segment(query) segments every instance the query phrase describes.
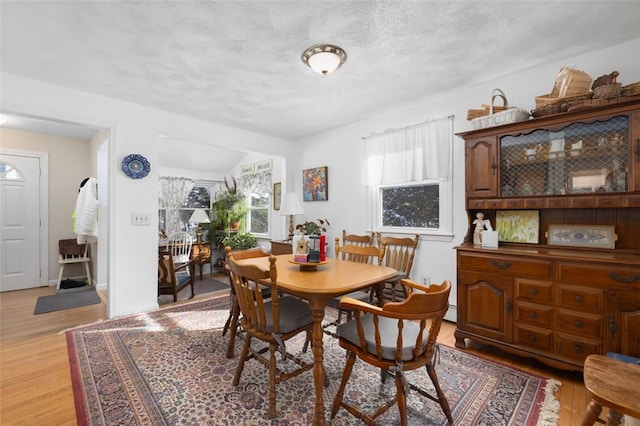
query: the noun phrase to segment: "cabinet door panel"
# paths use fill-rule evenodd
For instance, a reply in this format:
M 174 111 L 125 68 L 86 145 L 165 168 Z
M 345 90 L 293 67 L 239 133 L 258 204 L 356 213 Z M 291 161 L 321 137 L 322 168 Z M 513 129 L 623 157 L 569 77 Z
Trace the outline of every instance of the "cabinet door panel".
M 640 357 L 640 290 L 613 291 L 608 291 L 608 306 L 607 313 L 605 317 L 607 321 L 606 330 L 606 351 L 616 352 L 632 356 Z
M 470 140 L 466 142 L 465 165 L 466 170 L 465 177 L 468 197 L 483 196 L 497 196 L 497 170 L 498 166 L 497 151 L 497 138 L 494 136 L 475 140 Z
M 512 338 L 513 316 L 513 306 L 512 285 L 510 280 L 496 274 L 482 274 L 470 271 L 459 271 L 458 280 L 458 327 L 465 330 L 506 342 L 511 342 Z

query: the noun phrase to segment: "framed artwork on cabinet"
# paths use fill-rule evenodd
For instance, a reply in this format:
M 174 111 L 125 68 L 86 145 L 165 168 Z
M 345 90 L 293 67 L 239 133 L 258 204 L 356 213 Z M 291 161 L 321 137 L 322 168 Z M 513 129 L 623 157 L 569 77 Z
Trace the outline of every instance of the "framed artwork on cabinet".
M 513 242 L 538 244 L 539 240 L 539 210 L 500 210 L 496 212 L 496 229 L 498 232 L 498 239 L 502 242 Z
M 556 224 L 550 224 L 546 234 L 549 245 L 554 245 L 596 248 L 615 249 L 615 244 L 617 237 L 614 225 L 578 225 Z
M 328 185 L 327 166 L 326 166 L 303 170 L 303 201 L 328 201 Z
M 242 165 L 241 168 L 241 174 L 242 176 L 255 174 L 255 163 L 251 163 L 253 164 Z

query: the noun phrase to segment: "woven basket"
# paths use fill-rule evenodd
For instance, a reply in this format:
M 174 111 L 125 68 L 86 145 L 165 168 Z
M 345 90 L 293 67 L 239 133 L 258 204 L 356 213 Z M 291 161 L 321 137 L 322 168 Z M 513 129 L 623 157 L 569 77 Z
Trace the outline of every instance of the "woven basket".
M 622 87 L 620 95 L 623 96 L 633 96 L 640 95 L 640 82 L 635 82 Z
M 592 82 L 592 78 L 586 72 L 562 66 L 556 78 L 554 86 L 551 92 L 551 97 L 562 98 L 570 96 L 583 94 L 589 91 Z
M 472 119 L 471 122 L 475 129 L 481 129 L 489 127 L 517 122 L 526 120 L 530 118 L 530 113 L 522 108 L 514 107 L 509 108 L 507 99 L 504 93 L 499 89 L 494 89 L 492 93 L 490 106 L 489 115 Z M 504 104 L 505 110 L 498 112 L 494 112 L 494 103 L 497 98 L 502 98 Z
M 563 98 L 556 97 L 551 94 L 540 95 L 535 97 L 536 109 L 540 109 L 549 105 L 566 103 L 572 101 L 582 100 L 587 99 L 591 99 L 593 95 L 592 92 L 588 92 L 577 95 L 562 97 Z

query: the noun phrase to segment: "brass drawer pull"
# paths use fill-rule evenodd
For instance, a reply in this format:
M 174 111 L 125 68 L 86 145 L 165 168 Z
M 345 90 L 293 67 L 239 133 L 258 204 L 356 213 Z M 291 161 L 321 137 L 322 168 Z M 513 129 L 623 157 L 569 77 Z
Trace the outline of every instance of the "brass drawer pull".
M 538 341 L 537 340 L 536 336 L 532 335 L 529 335 L 529 341 L 534 342 Z
M 576 321 L 575 320 L 574 325 L 577 328 L 581 328 L 583 327 L 583 323 L 580 321 Z
M 533 319 L 537 318 L 537 313 L 535 312 L 530 312 L 529 314 L 530 318 L 534 318 Z
M 533 288 L 530 288 L 529 291 L 530 295 L 534 295 L 533 296 L 537 295 L 537 289 Z
M 577 354 L 581 354 L 583 352 L 583 348 L 580 346 L 575 346 L 574 351 Z
M 494 260 L 490 263 L 494 266 L 499 269 L 506 269 L 510 267 L 511 265 L 511 263 L 510 262 L 506 262 L 502 263 L 495 260 Z
M 574 299 L 577 303 L 583 303 L 583 297 L 580 295 L 576 295 Z
M 613 273 L 609 273 L 609 277 L 616 281 L 623 283 L 632 283 L 638 280 L 640 280 L 640 275 L 636 275 L 624 276 L 611 272 Z

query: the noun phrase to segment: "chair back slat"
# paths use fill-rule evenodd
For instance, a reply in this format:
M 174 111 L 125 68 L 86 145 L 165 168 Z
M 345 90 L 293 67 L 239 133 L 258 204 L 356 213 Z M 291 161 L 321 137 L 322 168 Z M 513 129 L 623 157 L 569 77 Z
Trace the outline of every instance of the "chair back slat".
M 339 238 L 336 238 L 335 243 L 335 247 L 336 259 L 353 262 L 372 264 L 381 264 L 384 253 L 382 249 L 375 246 L 362 246 L 351 244 L 345 244 L 341 246 L 340 243 Z
M 386 253 L 383 265 L 389 267 L 396 269 L 401 274 L 408 278 L 412 268 L 416 250 L 419 240 L 419 235 L 417 235 L 413 238 L 407 238 L 385 237 L 380 239 L 380 246 L 384 248 Z

